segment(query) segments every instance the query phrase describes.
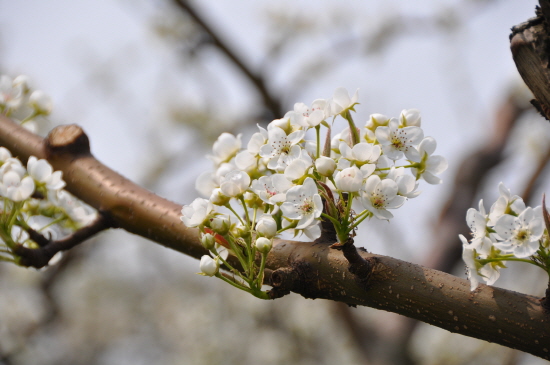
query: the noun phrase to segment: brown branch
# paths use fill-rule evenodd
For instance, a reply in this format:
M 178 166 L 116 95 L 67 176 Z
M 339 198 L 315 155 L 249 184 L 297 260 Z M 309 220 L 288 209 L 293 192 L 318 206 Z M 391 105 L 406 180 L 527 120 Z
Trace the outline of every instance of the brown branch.
M 308 298 L 319 298 L 343 302 L 349 305 L 361 305 L 398 313 L 450 331 L 515 348 L 546 359 L 550 359 L 550 315 L 543 310 L 540 298 L 482 285 L 474 292 L 470 292 L 469 281 L 442 272 L 392 258 L 358 251 L 362 259 L 372 263 L 370 272 L 351 274 L 348 270 L 349 262 L 340 251 L 332 249 L 326 244 L 277 240 L 267 260 L 267 266 L 288 288 Z M 89 153 L 79 153 L 69 153 L 51 154 L 49 160 L 55 169 L 63 171 L 68 189 L 75 195 L 95 208 L 108 213 L 116 226 L 197 258 L 207 253 L 200 244 L 196 230 L 184 227 L 180 220 L 180 205 L 161 198 L 129 181 L 99 162 Z M 0 143 L 22 159 L 35 155 L 42 158 L 46 157 L 45 142 L 5 117 L 0 117 Z M 63 132 L 67 126 L 58 127 L 48 138 L 51 144 L 52 135 Z
M 260 75 L 252 71 L 250 67 L 242 60 L 228 43 L 222 40 L 220 36 L 194 8 L 187 0 L 173 0 L 175 6 L 190 16 L 193 20 L 209 37 L 213 45 L 217 47 L 242 73 L 254 86 L 262 97 L 264 104 L 272 114 L 272 119 L 285 114 L 282 109 L 280 100 L 273 96 L 267 87 L 265 79 Z

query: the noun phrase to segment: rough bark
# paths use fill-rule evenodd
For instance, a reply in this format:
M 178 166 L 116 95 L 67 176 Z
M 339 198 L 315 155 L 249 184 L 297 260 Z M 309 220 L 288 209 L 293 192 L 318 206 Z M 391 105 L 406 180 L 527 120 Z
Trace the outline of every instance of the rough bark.
M 469 281 L 442 272 L 392 258 L 358 251 L 363 260 L 368 263 L 352 274 L 343 252 L 329 247 L 332 242 L 301 242 L 277 240 L 270 254 L 267 265 L 270 270 L 275 290 L 282 292 L 295 292 L 307 298 L 320 298 L 343 302 L 351 306 L 361 305 L 398 313 L 450 331 L 515 348 L 550 360 L 550 314 L 544 311 L 539 298 L 502 289 L 482 285 L 474 292 L 470 292 Z M 97 209 L 108 214 L 115 226 L 199 259 L 207 251 L 200 245 L 196 230 L 187 228 L 180 221 L 181 205 L 162 198 L 128 180 L 96 160 L 90 152 L 85 134 L 77 125 L 57 127 L 45 140 L 27 131 L 7 118 L 0 116 L 0 144 L 24 161 L 31 155 L 49 160 L 56 170 L 61 170 L 70 192 Z

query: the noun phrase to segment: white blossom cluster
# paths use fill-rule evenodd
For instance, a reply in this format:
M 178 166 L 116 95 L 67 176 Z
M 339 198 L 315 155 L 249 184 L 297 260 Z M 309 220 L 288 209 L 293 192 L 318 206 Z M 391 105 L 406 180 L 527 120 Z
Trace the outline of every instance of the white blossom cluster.
M 500 195 L 496 202 L 492 205 L 488 214 L 483 205 L 483 199 L 479 203 L 479 210 L 472 208 L 467 211 L 466 220 L 472 235 L 470 242 L 462 235 L 459 236 L 463 244 L 463 259 L 466 264 L 472 291 L 476 289 L 480 281 L 484 281 L 490 286 L 500 277 L 500 269 L 505 267 L 505 261 L 517 261 L 531 263 L 550 273 L 550 256 L 548 232 L 545 231 L 544 210 L 541 205 L 534 208 L 527 207 L 521 197 L 512 194 L 501 182 L 499 188 Z
M 25 167 L 18 158 L 13 157 L 8 149 L 0 146 L 0 260 L 5 261 L 17 262 L 18 258 L 13 251 L 18 243 L 30 248 L 37 248 L 37 243 L 32 240 L 28 232 L 32 229 L 49 239 L 58 239 L 83 226 L 90 224 L 97 217 L 97 212 L 64 190 L 65 185 L 61 171 L 54 171 L 51 165 L 45 160 L 30 156 Z M 19 76 L 12 80 L 9 76 L 0 76 L 0 113 L 13 119 L 32 130 L 35 118 L 48 115 L 52 109 L 52 99 L 42 91 L 29 89 L 27 76 Z M 20 120 L 16 118 L 25 115 Z
M 436 176 L 447 168 L 447 162 L 443 157 L 433 154 L 437 144 L 433 137 L 425 137 L 422 129 L 420 112 L 415 109 L 403 110 L 397 119 L 373 113 L 364 125 L 357 128 L 351 114 L 357 102 L 358 91 L 351 97 L 344 88 L 338 88 L 331 99 L 317 99 L 309 106 L 303 103 L 296 103 L 293 110 L 286 113 L 284 117 L 273 121 L 253 135 L 245 145 L 240 137 L 224 132 L 214 144 L 210 158 L 214 164 L 214 170 L 200 175 L 196 182 L 196 189 L 209 199 L 198 198 L 182 209 L 182 221 L 186 226 L 199 228 L 201 236 L 213 236 L 216 242 L 223 245 L 238 257 L 251 255 L 271 247 L 271 240 L 286 229 L 298 234 L 302 233 L 313 240 L 321 236 L 320 219 L 333 222 L 340 243 L 344 244 L 362 220 L 372 217 L 387 220 L 393 217 L 390 210 L 398 208 L 408 199 L 418 196 L 418 180 L 422 179 L 431 184 L 438 184 L 442 181 Z M 221 262 L 226 263 L 224 258 L 216 254 L 214 249 L 213 258 L 206 256 L 200 261 L 203 274 L 219 277 L 218 269 Z M 339 116 L 345 119 L 350 126 L 332 136 L 331 124 Z M 315 140 L 307 140 L 307 133 L 311 128 L 315 133 Z M 321 127 L 326 130 L 324 136 L 325 144 L 321 144 Z
M 0 114 L 4 114 L 33 132 L 37 132 L 37 126 L 36 119 L 50 115 L 53 108 L 53 102 L 49 95 L 40 90 L 32 90 L 30 86 L 28 77 L 24 75 L 20 75 L 13 79 L 5 75 L 0 75 Z

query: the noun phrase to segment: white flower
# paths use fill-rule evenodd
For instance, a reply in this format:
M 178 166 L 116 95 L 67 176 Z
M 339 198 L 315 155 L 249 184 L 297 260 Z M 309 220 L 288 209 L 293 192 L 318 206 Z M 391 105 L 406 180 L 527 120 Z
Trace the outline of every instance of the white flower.
M 391 167 L 386 179 L 392 179 L 397 183 L 398 187 L 398 194 L 407 198 L 414 198 L 418 196 L 421 192 L 416 190 L 418 188 L 419 184 L 414 177 L 408 174 L 405 174 L 405 168 L 401 167 Z
M 302 230 L 302 231 L 311 241 L 315 240 L 321 236 L 321 230 L 320 223 L 314 221 L 312 224 Z
M 20 84 L 14 85 L 11 78 L 4 75 L 0 77 L 0 110 L 1 112 L 4 108 L 9 109 L 16 109 L 22 104 L 23 98 L 23 89 Z
M 34 180 L 29 176 L 22 178 L 17 172 L 13 171 L 9 171 L 4 173 L 0 181 L 0 195 L 1 195 L 13 201 L 17 202 L 25 200 L 31 196 L 34 192 L 35 188 Z
M 394 209 L 400 207 L 405 201 L 405 197 L 397 195 L 398 189 L 397 183 L 394 180 L 388 179 L 381 180 L 378 175 L 371 175 L 367 180 L 365 185 L 363 194 L 361 198 L 361 202 L 366 209 L 373 213 L 376 218 L 388 220 L 394 216 L 386 209 Z
M 420 167 L 411 169 L 411 173 L 418 178 L 422 178 L 430 184 L 436 185 L 441 183 L 442 181 L 439 177 L 434 176 L 445 171 L 448 166 L 446 159 L 444 157 L 437 155 L 432 155 L 435 150 L 437 145 L 435 139 L 431 137 L 427 137 L 423 139 L 418 148 L 418 152 L 421 158 Z
M 327 104 L 326 100 L 318 99 L 313 102 L 311 108 L 308 108 L 306 104 L 302 103 L 296 103 L 294 106 L 294 111 L 291 117 L 295 123 L 301 126 L 309 128 L 310 127 L 314 127 L 320 124 L 327 116 L 326 114 Z
M 362 186 L 363 182 L 363 175 L 360 170 L 356 166 L 352 166 L 344 169 L 340 171 L 336 174 L 334 178 L 336 186 L 339 190 L 346 192 L 356 192 L 360 190 Z
M 229 197 L 236 197 L 243 194 L 248 188 L 251 182 L 250 177 L 245 171 L 234 170 L 225 175 L 222 180 L 220 188 L 223 194 Z
M 203 275 L 212 277 L 212 276 L 216 275 L 219 271 L 220 264 L 217 258 L 214 259 L 207 255 L 203 255 L 201 258 L 200 263 L 200 269 Z
M 11 152 L 7 149 L 4 147 L 0 147 L 0 165 L 10 158 L 12 158 Z
M 295 229 L 302 229 L 307 227 L 313 223 L 314 219 L 319 218 L 323 209 L 321 197 L 318 193 L 317 186 L 312 178 L 306 178 L 306 179 L 303 185 L 292 187 L 294 188 L 289 189 L 286 195 L 286 202 L 282 204 L 281 209 L 285 217 L 294 220 L 300 219 Z
M 44 92 L 40 90 L 36 90 L 31 93 L 29 100 L 30 105 L 34 108 L 37 113 L 45 115 L 49 115 L 53 108 L 53 102 L 50 96 Z
M 332 175 L 336 169 L 336 162 L 331 158 L 324 156 L 322 156 L 315 160 L 315 167 L 318 173 L 323 176 L 332 176 Z
M 225 235 L 229 230 L 231 226 L 231 224 L 230 217 L 225 215 L 220 215 L 213 217 L 210 221 L 210 226 L 213 231 L 221 235 Z
M 201 238 L 201 242 L 202 246 L 208 250 L 210 250 L 215 247 L 216 241 L 215 243 L 215 238 L 212 234 L 208 233 L 204 233 Z
M 224 195 L 221 190 L 220 188 L 215 188 L 212 192 L 212 193 L 209 199 L 212 203 L 216 205 L 223 206 L 227 204 L 230 200 L 230 198 Z
M 215 142 L 213 146 L 213 154 L 208 156 L 218 167 L 221 163 L 227 162 L 237 154 L 241 148 L 241 134 L 235 137 L 235 136 L 229 133 L 222 133 Z
M 252 182 L 251 189 L 259 196 L 261 200 L 269 204 L 273 205 L 285 201 L 286 197 L 286 192 L 294 185 L 282 174 L 276 174 L 268 176 L 263 176 L 259 179 Z
M 289 162 L 287 166 L 284 170 L 284 176 L 288 179 L 292 181 L 299 179 L 306 175 L 310 168 L 313 164 L 313 162 L 307 151 L 302 149 L 298 157 Z M 293 157 L 291 156 L 289 160 Z
M 259 153 L 261 157 L 269 158 L 268 167 L 269 169 L 278 170 L 284 169 L 290 161 L 298 157 L 301 149 L 297 144 L 302 140 L 306 131 L 300 130 L 293 132 L 288 135 L 281 128 L 275 127 L 268 130 L 268 143 L 261 147 Z
M 473 291 L 479 286 L 479 281 L 483 279 L 478 273 L 476 265 L 476 255 L 475 250 L 471 246 L 463 235 L 458 235 L 463 244 L 463 251 L 462 258 L 466 265 L 468 278 L 470 282 L 471 287 L 471 291 Z
M 507 214 L 505 214 L 499 218 L 494 227 L 495 231 L 505 241 L 493 243 L 496 247 L 505 252 L 512 252 L 517 258 L 524 258 L 532 255 L 539 249 L 539 240 L 542 236 L 544 229 L 543 221 L 539 218 L 536 218 L 534 210 L 529 206 L 517 217 Z
M 53 169 L 49 162 L 43 159 L 38 160 L 35 156 L 30 156 L 27 165 L 27 169 L 29 174 L 33 179 L 39 183 L 43 183 L 48 190 L 58 190 L 62 189 L 66 185 L 62 178 L 62 171 L 57 171 L 53 172 Z
M 392 160 L 400 159 L 404 153 L 407 159 L 417 162 L 420 162 L 420 156 L 415 147 L 423 138 L 423 132 L 420 127 L 412 126 L 401 128 L 399 128 L 397 120 L 392 119 L 387 126 L 380 126 L 375 131 L 375 135 L 378 141 L 382 145 L 383 153 Z
M 14 172 L 18 174 L 20 178 L 22 178 L 27 174 L 27 170 L 26 169 L 22 164 L 20 160 L 16 158 L 11 157 L 6 159 L 0 168 L 0 178 L 5 174 L 9 172 Z
M 255 243 L 256 247 L 258 251 L 264 254 L 266 254 L 271 250 L 272 246 L 272 240 L 268 238 L 264 237 L 258 237 Z
M 181 212 L 182 214 L 181 219 L 184 224 L 188 227 L 196 227 L 203 224 L 212 212 L 213 211 L 213 207 L 212 203 L 208 200 L 201 198 L 197 198 L 189 205 L 183 205 Z
M 379 114 L 371 114 L 366 124 L 366 128 L 367 128 L 374 131 L 378 126 L 387 126 L 390 120 L 390 118 L 385 115 Z
M 402 110 L 400 116 L 400 124 L 399 122 L 400 127 L 415 126 L 420 127 L 421 125 L 421 120 L 420 111 L 416 109 L 410 109 L 406 110 Z
M 335 90 L 332 98 L 328 100 L 329 105 L 330 115 L 333 116 L 337 115 L 342 114 L 348 110 L 354 110 L 354 106 L 357 104 L 358 94 L 358 88 L 352 97 L 350 97 L 348 92 L 344 87 L 340 87 Z
M 489 217 L 489 224 L 494 226 L 499 218 L 510 210 L 517 215 L 524 211 L 526 207 L 524 202 L 522 198 L 516 195 L 512 196 L 510 191 L 501 181 L 498 187 L 500 195 L 496 202 L 492 205 L 490 210 Z
M 89 224 L 96 219 L 97 215 L 97 211 L 88 205 L 73 196 L 65 190 L 59 190 L 57 191 L 51 191 L 51 194 L 49 194 L 49 198 L 54 204 L 59 206 L 63 208 L 68 216 L 75 222 L 80 225 L 84 226 Z
M 273 238 L 277 233 L 277 224 L 275 220 L 271 215 L 265 214 L 260 217 L 256 225 L 256 231 L 260 234 L 268 238 Z
M 490 252 L 493 242 L 487 233 L 487 219 L 488 219 L 483 206 L 483 200 L 480 200 L 479 205 L 479 211 L 475 210 L 474 208 L 470 208 L 467 212 L 466 221 L 472 233 L 473 237 L 471 243 L 471 248 L 474 249 L 481 254 L 488 255 Z
M 381 155 L 381 149 L 379 145 L 373 145 L 373 144 L 364 142 L 358 143 L 352 147 L 341 141 L 339 148 L 342 158 L 352 161 L 356 165 L 360 167 L 365 177 L 371 175 L 374 171 L 376 167 L 375 163 Z

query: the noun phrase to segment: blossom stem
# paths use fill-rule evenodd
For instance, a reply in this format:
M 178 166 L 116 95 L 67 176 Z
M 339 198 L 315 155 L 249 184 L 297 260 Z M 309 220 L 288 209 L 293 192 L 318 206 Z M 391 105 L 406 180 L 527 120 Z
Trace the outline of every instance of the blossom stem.
M 240 201 L 243 206 L 245 212 L 246 220 L 246 224 L 247 228 L 250 228 L 250 225 L 251 223 L 247 207 L 246 203 L 244 199 L 244 195 L 241 194 L 239 198 Z
M 250 288 L 247 287 L 235 281 L 228 278 L 224 275 L 219 273 L 218 272 L 215 276 L 230 284 L 237 288 L 250 293 L 253 294 Z
M 231 206 L 228 202 L 225 206 L 226 207 L 236 216 L 243 225 L 246 225 L 242 219 Z
M 370 211 L 366 210 L 365 210 L 359 214 L 356 218 L 356 220 L 354 224 L 350 227 L 350 229 L 354 229 L 368 217 L 371 216 Z
M 267 254 L 262 253 L 261 256 L 261 261 L 258 276 L 256 280 L 257 285 L 261 288 L 261 287 L 263 283 L 264 276 L 264 272 L 266 264 Z

